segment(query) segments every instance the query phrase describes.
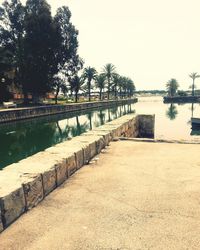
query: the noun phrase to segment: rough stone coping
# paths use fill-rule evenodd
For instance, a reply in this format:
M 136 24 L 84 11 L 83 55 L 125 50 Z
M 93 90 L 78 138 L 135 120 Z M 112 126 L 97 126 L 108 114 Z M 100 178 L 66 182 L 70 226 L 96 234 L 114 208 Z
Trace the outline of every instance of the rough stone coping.
M 131 114 L 119 118 L 93 130 L 76 137 L 69 141 L 65 141 L 27 158 L 20 161 L 5 168 L 0 174 L 0 232 L 7 227 L 18 218 L 21 214 L 37 205 L 46 196 L 58 186 L 60 185 L 76 171 L 91 160 L 94 156 L 101 152 L 102 149 L 106 147 L 113 138 L 118 136 L 123 136 L 123 133 L 131 127 L 133 128 L 137 117 L 135 115 Z

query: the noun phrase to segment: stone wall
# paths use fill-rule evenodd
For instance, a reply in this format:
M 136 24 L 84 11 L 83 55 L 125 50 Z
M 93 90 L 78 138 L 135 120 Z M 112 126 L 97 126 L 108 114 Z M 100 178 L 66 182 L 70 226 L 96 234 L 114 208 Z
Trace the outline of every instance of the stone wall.
M 36 107 L 28 108 L 20 108 L 1 110 L 0 113 L 0 123 L 2 123 L 20 120 L 25 119 L 33 118 L 43 116 L 53 115 L 58 114 L 77 111 L 85 110 L 94 108 L 105 107 L 109 107 L 115 105 L 119 105 L 130 104 L 138 101 L 135 97 L 131 99 L 113 100 L 106 101 L 90 102 L 82 103 L 78 103 L 62 105 L 49 105 Z
M 0 232 L 6 228 L 25 212 L 31 209 L 44 199 L 47 195 L 64 182 L 79 169 L 84 165 L 89 163 L 94 156 L 100 153 L 102 149 L 106 147 L 115 137 L 137 137 L 144 133 L 145 135 L 145 127 L 148 131 L 148 135 L 154 126 L 154 116 L 134 115 L 130 114 L 119 118 L 93 130 L 76 137 L 69 141 L 66 141 L 56 145 L 14 164 L 7 166 L 4 170 L 0 171 Z M 153 123 L 150 125 L 146 124 L 149 122 Z

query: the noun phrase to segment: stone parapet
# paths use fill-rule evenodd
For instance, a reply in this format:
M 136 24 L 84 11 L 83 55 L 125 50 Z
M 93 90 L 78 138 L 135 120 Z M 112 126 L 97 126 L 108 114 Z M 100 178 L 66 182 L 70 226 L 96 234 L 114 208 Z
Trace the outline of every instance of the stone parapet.
M 69 141 L 66 141 L 58 144 L 34 155 L 9 166 L 0 171 L 0 233 L 25 212 L 31 209 L 44 199 L 47 195 L 64 182 L 74 173 L 84 165 L 89 163 L 93 157 L 100 153 L 102 149 L 106 147 L 114 139 L 120 137 L 141 137 L 141 134 L 145 134 L 145 129 L 147 129 L 147 133 L 148 135 L 153 133 L 154 125 L 154 116 L 136 115 L 131 114 L 119 118 L 93 130 L 76 137 Z

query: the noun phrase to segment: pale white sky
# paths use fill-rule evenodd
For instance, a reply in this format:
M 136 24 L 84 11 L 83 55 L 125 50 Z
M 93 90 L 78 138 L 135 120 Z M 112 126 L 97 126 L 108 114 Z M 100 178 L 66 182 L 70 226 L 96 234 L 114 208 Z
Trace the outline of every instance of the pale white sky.
M 192 72 L 200 72 L 200 0 L 95 0 L 47 0 L 54 12 L 56 8 L 63 5 L 67 5 L 70 9 L 72 13 L 72 20 L 74 24 L 79 31 L 79 41 L 80 45 L 79 52 L 80 56 L 84 58 L 86 65 L 93 66 L 99 71 L 102 69 L 103 65 L 110 62 L 115 65 L 119 74 L 131 77 L 134 81 L 137 89 L 164 89 L 167 81 L 171 78 L 176 78 L 182 89 L 187 89 L 192 84 L 188 74 Z M 200 79 L 196 79 L 196 86 L 200 89 Z

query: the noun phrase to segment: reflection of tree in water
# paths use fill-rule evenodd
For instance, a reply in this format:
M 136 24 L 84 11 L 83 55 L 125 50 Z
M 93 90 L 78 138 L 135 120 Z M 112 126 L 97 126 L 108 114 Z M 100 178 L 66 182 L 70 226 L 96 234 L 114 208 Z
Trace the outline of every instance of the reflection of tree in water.
M 22 126 L 15 131 L 10 131 L 12 132 L 5 133 L 5 131 L 1 131 L 0 136 L 2 142 L 4 142 L 0 144 L 0 157 L 1 161 L 0 164 L 0 168 L 7 165 L 20 160 L 36 153 L 45 149 L 50 146 L 59 142 L 56 133 L 56 123 L 51 123 L 47 124 L 34 124 L 34 126 L 28 125 L 30 126 L 22 127 Z
M 194 103 L 192 103 L 191 108 L 191 116 L 193 119 L 194 109 L 195 111 Z
M 91 131 L 92 129 L 92 116 L 93 118 L 94 111 L 89 111 L 87 115 L 86 113 L 86 117 L 88 118 L 89 122 L 89 127 Z
M 117 111 L 118 109 L 118 107 L 116 106 L 112 108 L 111 107 L 110 111 L 112 115 L 112 120 L 115 119 L 117 119 L 118 115 Z
M 101 110 L 100 109 L 97 115 L 98 119 L 98 121 L 95 121 L 95 126 L 97 127 L 102 125 L 105 124 L 105 111 Z
M 175 104 L 171 103 L 170 106 L 166 112 L 166 116 L 171 120 L 177 119 L 176 118 L 178 114 L 178 112 Z
M 83 123 L 85 124 L 80 124 L 79 120 L 79 116 L 76 116 L 76 126 L 70 126 L 70 130 L 72 137 L 78 136 L 79 135 L 85 132 L 89 129 L 87 122 Z

